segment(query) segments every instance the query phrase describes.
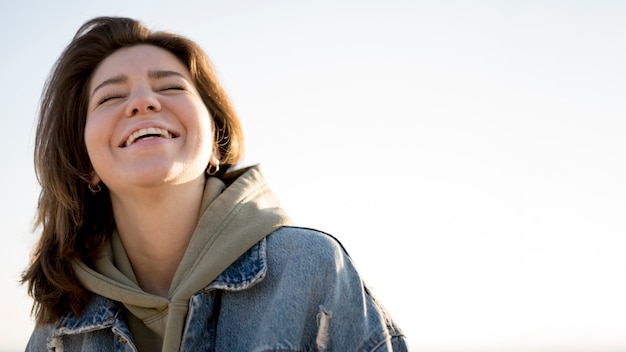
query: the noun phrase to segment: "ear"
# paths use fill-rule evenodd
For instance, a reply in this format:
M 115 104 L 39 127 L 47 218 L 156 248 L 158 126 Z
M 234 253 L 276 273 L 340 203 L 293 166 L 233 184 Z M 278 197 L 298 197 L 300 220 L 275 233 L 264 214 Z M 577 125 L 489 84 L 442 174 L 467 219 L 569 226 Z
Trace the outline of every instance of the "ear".
M 209 165 L 217 166 L 219 167 L 220 162 L 218 157 L 217 157 L 213 154 L 212 154 L 209 160 Z
M 100 183 L 102 181 L 101 179 L 95 171 L 92 171 L 91 174 L 91 183 L 92 185 L 96 185 Z
M 219 165 L 220 161 L 221 152 L 220 154 L 219 148 L 215 147 L 213 151 L 209 160 L 209 164 L 216 165 L 216 166 Z

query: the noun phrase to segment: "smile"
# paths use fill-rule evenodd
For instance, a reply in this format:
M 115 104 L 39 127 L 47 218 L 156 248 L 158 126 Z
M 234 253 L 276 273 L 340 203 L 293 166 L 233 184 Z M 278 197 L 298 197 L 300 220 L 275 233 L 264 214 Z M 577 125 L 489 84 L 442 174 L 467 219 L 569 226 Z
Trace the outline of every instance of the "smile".
M 147 128 L 143 128 L 138 130 L 134 132 L 130 135 L 122 146 L 123 147 L 127 147 L 139 140 L 144 139 L 157 137 L 160 138 L 170 139 L 176 137 L 171 133 L 164 129 L 156 127 L 149 127 Z

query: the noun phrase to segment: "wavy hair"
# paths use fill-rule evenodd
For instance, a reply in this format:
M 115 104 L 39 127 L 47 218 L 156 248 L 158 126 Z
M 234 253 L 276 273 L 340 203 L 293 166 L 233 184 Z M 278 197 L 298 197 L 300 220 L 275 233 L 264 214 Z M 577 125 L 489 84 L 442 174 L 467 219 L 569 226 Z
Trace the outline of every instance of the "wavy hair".
M 33 252 L 30 265 L 22 276 L 22 282 L 28 284 L 28 292 L 34 300 L 33 311 L 38 325 L 56 321 L 69 312 L 79 316 L 89 294 L 79 283 L 72 268 L 72 261 L 78 259 L 88 263 L 93 260 L 115 226 L 109 197 L 106 188 L 95 196 L 88 188 L 93 169 L 86 148 L 84 138 L 88 101 L 88 86 L 93 72 L 104 59 L 119 49 L 141 44 L 153 45 L 170 51 L 187 67 L 204 103 L 212 116 L 214 139 L 220 151 L 220 174 L 240 160 L 243 154 L 243 132 L 239 120 L 224 90 L 220 85 L 210 62 L 203 50 L 192 40 L 172 33 L 151 30 L 136 20 L 118 17 L 97 17 L 83 24 L 55 64 L 43 90 L 35 139 L 34 158 L 36 175 L 41 186 L 35 226 L 42 229 L 41 236 Z

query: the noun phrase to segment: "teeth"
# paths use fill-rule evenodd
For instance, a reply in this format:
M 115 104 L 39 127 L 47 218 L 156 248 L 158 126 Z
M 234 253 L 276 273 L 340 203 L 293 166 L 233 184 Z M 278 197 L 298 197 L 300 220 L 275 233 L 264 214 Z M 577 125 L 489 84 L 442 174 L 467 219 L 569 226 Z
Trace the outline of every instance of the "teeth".
M 157 135 L 163 138 L 171 139 L 172 135 L 167 130 L 155 127 L 150 127 L 148 128 L 143 128 L 134 132 L 130 135 L 126 141 L 125 145 L 126 147 L 130 145 L 134 142 L 141 137 L 149 135 Z

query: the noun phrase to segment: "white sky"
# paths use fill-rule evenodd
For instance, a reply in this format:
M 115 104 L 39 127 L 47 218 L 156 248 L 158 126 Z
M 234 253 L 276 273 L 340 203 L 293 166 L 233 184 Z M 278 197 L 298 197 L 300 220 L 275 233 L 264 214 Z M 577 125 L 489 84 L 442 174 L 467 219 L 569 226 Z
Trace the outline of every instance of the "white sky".
M 31 161 L 37 101 L 50 68 L 77 28 L 86 20 L 97 15 L 124 15 L 192 37 L 209 53 L 242 118 L 247 132 L 247 163 L 261 162 L 285 205 L 302 224 L 331 232 L 344 243 L 368 282 L 404 330 L 415 351 L 610 351 L 626 349 L 626 216 L 626 140 L 626 2 L 616 1 L 306 1 L 93 1 L 40 1 L 3 3 L 0 13 L 0 32 L 4 33 L 0 59 L 0 113 L 5 133 L 0 142 L 0 220 L 4 242 L 0 249 L 0 351 L 22 350 L 32 329 L 25 289 L 16 284 L 36 236 L 30 230 L 38 193 Z

